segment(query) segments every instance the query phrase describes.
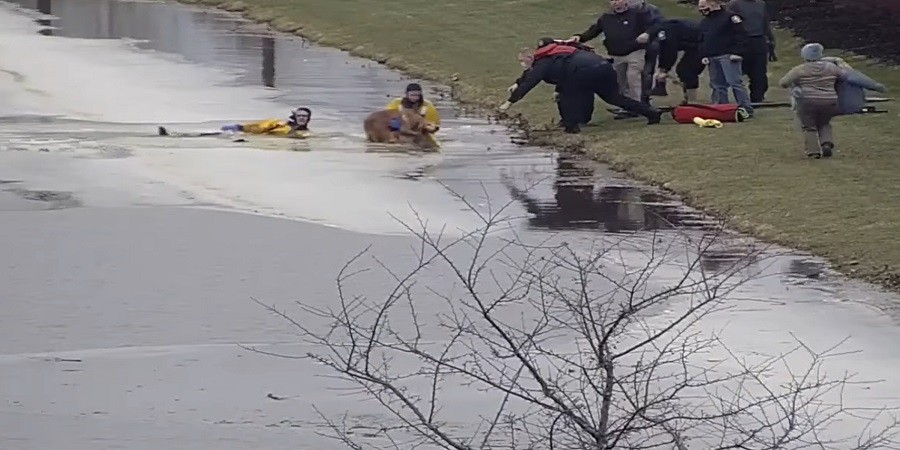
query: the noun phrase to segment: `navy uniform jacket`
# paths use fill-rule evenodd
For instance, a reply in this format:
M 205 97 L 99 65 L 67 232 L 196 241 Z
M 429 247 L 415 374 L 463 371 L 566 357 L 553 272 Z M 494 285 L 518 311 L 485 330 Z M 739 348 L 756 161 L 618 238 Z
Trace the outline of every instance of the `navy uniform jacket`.
M 647 32 L 650 36 L 651 40 L 658 40 L 660 44 L 659 63 L 658 61 L 659 68 L 668 71 L 675 65 L 680 51 L 696 51 L 701 47 L 703 40 L 703 33 L 698 22 L 686 19 L 669 19 L 651 27 Z
M 744 53 L 746 42 L 746 33 L 743 23 L 743 19 L 739 16 L 724 9 L 720 9 L 711 12 L 701 20 L 700 27 L 704 36 L 701 48 L 701 56 L 711 58 L 726 55 L 740 55 Z
M 603 43 L 610 56 L 626 56 L 638 50 L 645 49 L 647 45 L 637 43 L 636 38 L 654 24 L 654 14 L 647 8 L 631 8 L 621 13 L 603 13 L 593 25 L 578 35 L 582 43 L 598 37 L 602 32 L 605 36 Z
M 763 0 L 732 0 L 727 4 L 726 8 L 731 12 L 741 17 L 744 23 L 744 27 L 749 38 L 765 37 L 768 42 L 774 43 L 775 39 L 771 24 L 771 19 L 767 5 Z

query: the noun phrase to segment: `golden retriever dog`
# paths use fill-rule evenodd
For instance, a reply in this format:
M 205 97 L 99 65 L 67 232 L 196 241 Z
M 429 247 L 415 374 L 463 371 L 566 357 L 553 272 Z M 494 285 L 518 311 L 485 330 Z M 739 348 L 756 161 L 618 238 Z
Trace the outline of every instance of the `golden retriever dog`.
M 370 114 L 364 121 L 364 129 L 369 142 L 396 144 L 411 144 L 423 150 L 433 150 L 439 147 L 433 135 L 440 128 L 426 121 L 424 117 L 414 111 L 406 110 L 399 111 L 395 110 L 380 110 Z M 401 124 L 400 130 L 396 131 L 391 130 L 390 123 L 398 118 Z

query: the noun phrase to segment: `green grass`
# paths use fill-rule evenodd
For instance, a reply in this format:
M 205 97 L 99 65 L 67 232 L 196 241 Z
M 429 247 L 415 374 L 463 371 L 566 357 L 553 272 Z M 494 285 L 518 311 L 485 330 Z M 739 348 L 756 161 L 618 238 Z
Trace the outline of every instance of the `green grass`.
M 555 131 L 534 134 L 538 143 L 580 148 L 639 179 L 665 186 L 684 196 L 689 203 L 718 213 L 728 212 L 734 227 L 768 240 L 811 251 L 825 257 L 851 274 L 897 288 L 900 284 L 900 150 L 900 123 L 895 104 L 881 104 L 894 109 L 888 114 L 840 118 L 834 123 L 839 154 L 831 160 L 807 160 L 802 153 L 801 137 L 787 108 L 759 110 L 756 118 L 745 124 L 727 124 L 723 129 L 704 129 L 691 125 L 666 124 L 647 128 L 642 121 L 613 121 L 598 102 L 597 126 L 587 128 L 579 137 L 564 136 Z M 506 99 L 505 89 L 521 72 L 516 56 L 523 47 L 532 46 L 541 36 L 566 37 L 587 27 L 606 2 L 599 0 L 452 0 L 444 2 L 417 0 L 246 0 L 242 3 L 217 0 L 198 1 L 241 12 L 253 20 L 272 21 L 273 27 L 375 59 L 416 76 L 452 85 L 457 99 L 475 105 L 494 107 Z M 543 84 L 510 110 L 532 128 L 543 128 L 556 119 L 551 87 Z M 770 64 L 770 100 L 787 99 L 787 92 L 776 85 L 778 79 L 799 60 L 800 41 L 779 30 L 779 62 Z M 894 90 L 900 87 L 900 70 L 882 66 L 852 55 L 844 55 L 852 65 Z M 654 0 L 669 17 L 696 17 L 696 12 L 671 0 Z M 656 104 L 678 103 L 674 96 Z M 599 39 L 591 43 L 602 49 Z M 681 90 L 670 85 L 670 93 Z

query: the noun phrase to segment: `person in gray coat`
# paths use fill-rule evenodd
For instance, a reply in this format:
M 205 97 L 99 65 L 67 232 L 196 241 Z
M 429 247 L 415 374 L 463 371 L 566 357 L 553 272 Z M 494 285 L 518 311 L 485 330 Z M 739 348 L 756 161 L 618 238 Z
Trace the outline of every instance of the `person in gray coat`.
M 791 88 L 792 95 L 796 100 L 796 111 L 801 123 L 804 136 L 804 144 L 807 156 L 816 158 L 833 156 L 834 142 L 831 124 L 831 120 L 840 113 L 836 88 L 837 82 L 846 80 L 848 71 L 831 62 L 823 61 L 824 49 L 820 43 L 810 43 L 801 48 L 801 56 L 805 62 L 793 68 L 778 83 L 785 88 Z

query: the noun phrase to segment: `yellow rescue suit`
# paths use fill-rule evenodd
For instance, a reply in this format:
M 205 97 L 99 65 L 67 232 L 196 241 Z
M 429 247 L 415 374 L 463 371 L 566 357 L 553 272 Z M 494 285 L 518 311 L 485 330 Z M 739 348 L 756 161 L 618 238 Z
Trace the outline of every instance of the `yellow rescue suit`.
M 294 130 L 288 121 L 276 119 L 268 119 L 260 121 L 242 124 L 242 131 L 251 134 L 262 134 L 298 138 L 307 138 L 312 134 L 307 130 Z
M 422 105 L 417 112 L 424 117 L 426 121 L 440 127 L 440 116 L 434 104 L 427 100 L 422 99 Z M 400 111 L 403 109 L 403 97 L 400 98 L 396 98 L 389 102 L 384 109 Z M 433 134 L 430 137 L 436 146 L 440 148 L 440 143 Z
M 440 126 L 440 116 L 435 106 L 429 100 L 423 100 L 423 105 L 419 108 L 418 113 L 424 117 L 426 121 L 433 123 L 435 125 Z M 403 108 L 402 103 L 404 98 L 396 98 L 389 102 L 385 109 L 399 111 Z

